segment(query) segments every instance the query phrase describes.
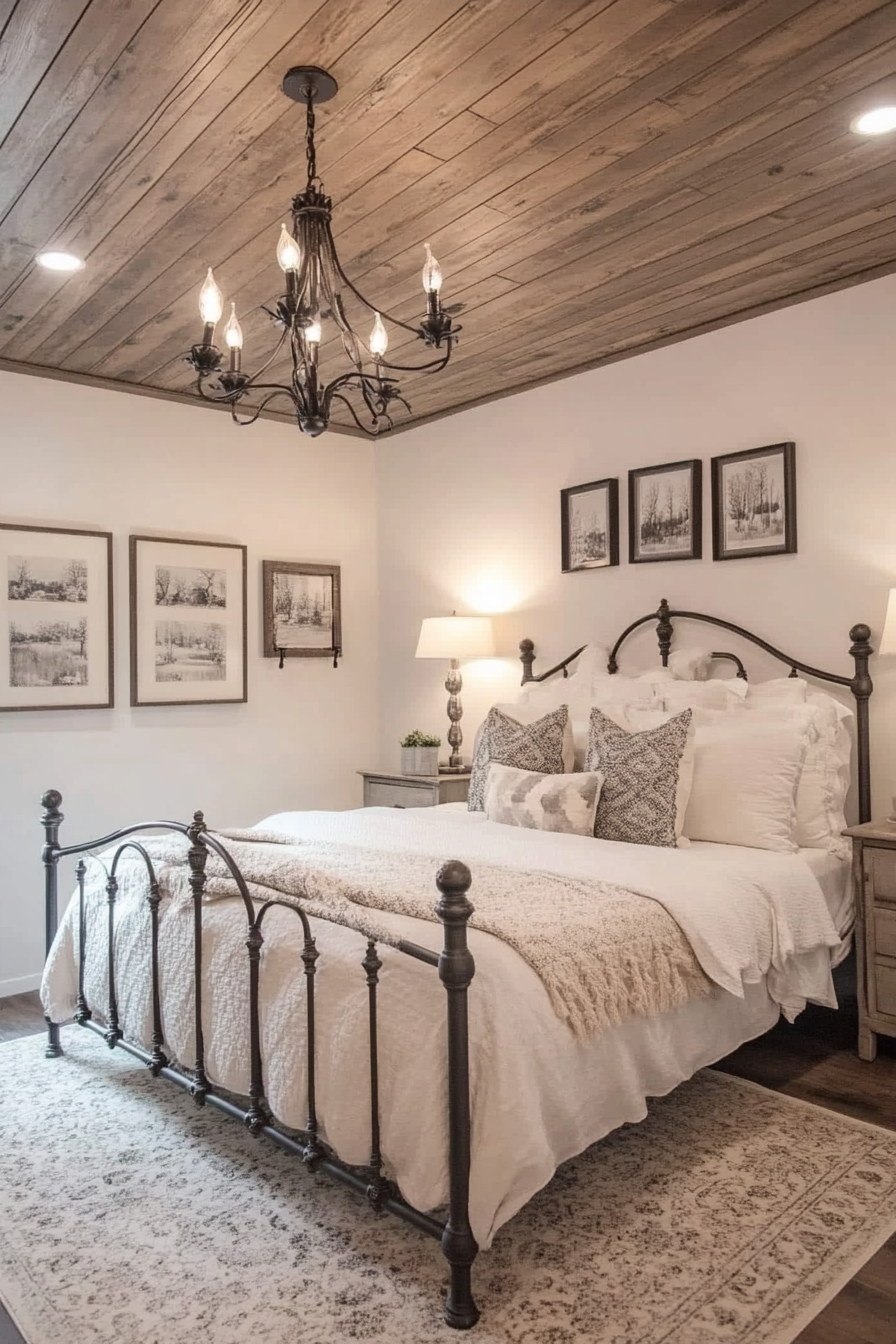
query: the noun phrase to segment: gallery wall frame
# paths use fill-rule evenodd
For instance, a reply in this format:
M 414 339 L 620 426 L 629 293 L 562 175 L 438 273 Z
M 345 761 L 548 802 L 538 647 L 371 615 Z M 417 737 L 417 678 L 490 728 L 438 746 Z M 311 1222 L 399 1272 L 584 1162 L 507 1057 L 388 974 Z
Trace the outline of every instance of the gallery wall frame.
M 132 535 L 129 539 L 131 705 L 140 706 L 245 702 L 247 698 L 247 549 L 244 545 L 203 540 Z
M 110 532 L 0 521 L 0 573 L 4 574 L 0 604 L 0 712 L 111 708 L 114 704 L 114 681 L 112 536 Z
M 797 553 L 796 474 L 795 445 L 792 441 L 711 458 L 713 545 L 713 560 L 728 560 Z
M 699 458 L 629 470 L 629 563 L 645 563 L 702 558 L 702 462 Z
M 619 565 L 619 499 L 618 478 L 608 478 L 561 490 L 561 571 L 567 573 L 615 566 Z
M 331 658 L 335 667 L 342 653 L 341 570 L 340 565 L 292 561 L 262 560 L 263 653 L 264 657 L 278 657 L 283 668 L 285 658 Z

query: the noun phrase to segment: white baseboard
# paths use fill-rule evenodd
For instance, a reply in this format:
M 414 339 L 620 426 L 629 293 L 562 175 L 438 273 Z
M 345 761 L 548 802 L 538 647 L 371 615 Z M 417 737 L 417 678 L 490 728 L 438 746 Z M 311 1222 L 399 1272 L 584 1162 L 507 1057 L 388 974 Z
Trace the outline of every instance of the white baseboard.
M 0 998 L 7 997 L 39 989 L 42 974 L 38 973 L 33 975 L 0 981 Z

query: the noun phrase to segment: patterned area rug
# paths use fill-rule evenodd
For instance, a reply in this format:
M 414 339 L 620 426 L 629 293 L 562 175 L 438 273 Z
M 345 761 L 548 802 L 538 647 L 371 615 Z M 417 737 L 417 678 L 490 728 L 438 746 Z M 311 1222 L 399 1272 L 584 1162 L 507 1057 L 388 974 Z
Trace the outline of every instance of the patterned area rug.
M 375 1339 L 400 1344 L 460 1339 L 442 1320 L 440 1302 L 445 1276 L 437 1243 L 391 1218 L 377 1218 L 362 1202 L 216 1112 L 197 1111 L 186 1096 L 84 1031 L 65 1030 L 66 1058 L 45 1062 L 40 1036 L 0 1046 L 0 1296 L 29 1344 L 190 1344 L 202 1338 L 221 1344 L 338 1344 Z M 896 1136 L 708 1070 L 652 1106 L 646 1122 L 621 1130 L 565 1166 L 480 1256 L 473 1278 L 483 1318 L 469 1339 L 490 1344 L 786 1344 L 896 1229 Z

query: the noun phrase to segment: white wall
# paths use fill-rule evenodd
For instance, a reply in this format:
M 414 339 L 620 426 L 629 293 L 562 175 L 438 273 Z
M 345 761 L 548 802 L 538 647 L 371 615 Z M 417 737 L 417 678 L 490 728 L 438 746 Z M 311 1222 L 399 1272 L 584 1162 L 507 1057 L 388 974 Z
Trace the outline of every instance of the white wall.
M 413 727 L 446 733 L 441 666 L 413 659 L 421 617 L 451 612 L 503 611 L 495 623 L 506 662 L 464 668 L 465 748 L 469 752 L 476 724 L 493 699 L 512 697 L 518 680 L 517 640 L 533 638 L 542 671 L 587 639 L 611 642 L 632 619 L 656 608 L 660 600 L 729 618 L 817 666 L 852 675 L 847 630 L 860 620 L 881 632 L 888 588 L 896 583 L 896 278 L 888 277 L 447 418 L 383 443 L 378 455 L 382 672 L 381 759 L 396 762 L 398 736 Z M 797 443 L 798 555 L 712 563 L 709 460 L 712 456 L 789 440 Z M 704 560 L 628 565 L 627 469 L 695 457 L 704 461 Z M 621 565 L 616 569 L 560 574 L 560 488 L 612 476 L 620 477 Z M 875 814 L 887 813 L 896 782 L 896 659 L 872 660 L 876 689 L 871 706 Z M 690 642 L 735 647 L 708 627 L 692 626 Z M 657 655 L 652 626 L 633 656 L 643 664 Z M 766 677 L 774 665 L 752 654 L 747 667 Z
M 312 442 L 290 427 L 263 421 L 242 430 L 214 411 L 0 372 L 0 520 L 107 530 L 114 533 L 116 707 L 111 710 L 0 713 L 0 996 L 35 986 L 43 959 L 40 793 L 51 786 L 64 793 L 62 843 L 84 839 L 124 824 L 160 815 L 184 818 L 201 807 L 213 826 L 244 825 L 282 808 L 356 806 L 362 799 L 356 769 L 376 759 L 376 536 L 373 447 L 336 434 Z M 128 649 L 128 534 L 133 533 L 241 542 L 248 546 L 248 703 L 236 705 L 130 708 Z M 266 557 L 342 564 L 344 657 L 336 671 L 326 659 L 290 660 L 281 672 L 275 660 L 261 658 L 261 559 Z

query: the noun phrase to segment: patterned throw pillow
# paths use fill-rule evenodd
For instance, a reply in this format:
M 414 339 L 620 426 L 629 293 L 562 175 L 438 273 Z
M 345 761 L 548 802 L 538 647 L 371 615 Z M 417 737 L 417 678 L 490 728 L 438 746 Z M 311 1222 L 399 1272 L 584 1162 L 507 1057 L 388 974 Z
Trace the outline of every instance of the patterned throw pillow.
M 485 788 L 484 807 L 488 820 L 519 827 L 593 837 L 596 811 L 603 779 L 600 773 L 544 774 L 526 771 L 492 762 L 489 766 Z
M 493 706 L 482 726 L 472 763 L 468 797 L 468 811 L 484 811 L 485 786 L 489 763 L 493 761 L 520 769 L 548 774 L 564 773 L 563 745 L 568 716 L 567 706 L 563 705 L 533 723 L 521 724 Z
M 639 844 L 674 847 L 681 837 L 693 772 L 693 744 L 692 713 L 689 708 L 660 726 L 637 733 L 629 733 L 595 708 L 592 712 L 585 770 L 602 772 L 604 780 L 597 811 L 595 835 L 600 838 Z

